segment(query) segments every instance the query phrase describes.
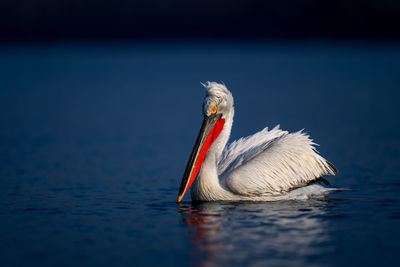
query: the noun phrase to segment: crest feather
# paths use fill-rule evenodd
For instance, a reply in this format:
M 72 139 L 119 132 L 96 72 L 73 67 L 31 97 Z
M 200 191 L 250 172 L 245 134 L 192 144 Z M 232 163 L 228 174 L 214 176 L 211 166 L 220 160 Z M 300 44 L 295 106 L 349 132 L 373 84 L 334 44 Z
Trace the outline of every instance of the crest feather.
M 233 97 L 231 93 L 226 87 L 223 83 L 221 83 L 206 81 L 208 82 L 202 83 L 201 83 L 207 91 L 207 96 L 205 97 L 215 97 L 219 99 L 223 99 L 223 98 L 231 100 L 232 104 L 233 102 Z

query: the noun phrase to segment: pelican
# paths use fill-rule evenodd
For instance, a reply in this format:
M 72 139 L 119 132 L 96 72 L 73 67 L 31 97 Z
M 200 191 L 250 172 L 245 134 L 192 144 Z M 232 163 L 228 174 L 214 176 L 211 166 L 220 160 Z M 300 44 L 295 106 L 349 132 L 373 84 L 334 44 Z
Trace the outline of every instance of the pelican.
M 337 171 L 336 167 L 317 153 L 314 146 L 316 145 L 310 137 L 301 131 L 292 133 L 279 129 L 279 125 L 271 130 L 266 128 L 250 136 L 237 140 L 226 146 L 229 138 L 233 122 L 234 112 L 234 101 L 231 93 L 224 84 L 213 82 L 205 82 L 204 86 L 207 92 L 203 105 L 204 120 L 183 176 L 179 190 L 177 201 L 180 202 L 191 186 L 191 197 L 193 201 L 217 201 L 221 200 L 234 201 L 242 200 L 251 201 L 273 201 L 285 199 L 302 199 L 331 192 L 338 189 L 323 187 L 320 182 L 330 185 L 328 181 L 321 177 L 325 175 L 335 175 Z

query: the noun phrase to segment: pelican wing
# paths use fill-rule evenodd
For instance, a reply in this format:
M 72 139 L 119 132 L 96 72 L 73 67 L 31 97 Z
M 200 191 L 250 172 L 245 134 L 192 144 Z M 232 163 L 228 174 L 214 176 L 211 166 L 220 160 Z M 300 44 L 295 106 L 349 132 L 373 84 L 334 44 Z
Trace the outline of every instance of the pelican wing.
M 219 164 L 219 172 L 227 187 L 234 193 L 247 196 L 278 195 L 307 184 L 314 180 L 318 180 L 321 176 L 326 174 L 335 175 L 337 171 L 335 167 L 316 152 L 313 141 L 305 134 L 300 131 L 295 133 L 290 133 L 280 130 L 278 126 L 269 132 L 267 128 L 249 137 L 240 139 L 234 142 L 225 149 L 223 153 L 222 159 Z
M 256 155 L 264 150 L 269 145 L 280 136 L 288 134 L 288 131 L 283 131 L 279 129 L 279 124 L 276 127 L 269 131 L 267 127 L 260 131 L 250 136 L 241 138 L 233 142 L 225 147 L 218 165 L 218 176 L 225 176 L 233 170 Z

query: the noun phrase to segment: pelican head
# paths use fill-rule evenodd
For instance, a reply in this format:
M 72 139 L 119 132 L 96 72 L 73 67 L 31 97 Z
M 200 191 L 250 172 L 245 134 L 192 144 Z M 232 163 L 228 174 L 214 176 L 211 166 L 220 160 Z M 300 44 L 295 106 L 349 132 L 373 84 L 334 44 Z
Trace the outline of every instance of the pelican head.
M 232 95 L 229 90 L 225 86 L 225 85 L 214 82 L 206 82 L 208 83 L 202 84 L 205 88 L 207 90 L 207 94 L 204 101 L 203 106 L 203 114 L 206 116 L 211 116 L 215 110 L 212 108 L 216 108 L 216 114 L 221 114 L 222 119 L 226 117 L 229 113 L 233 112 L 233 99 Z
M 196 178 L 208 150 L 218 137 L 222 131 L 227 119 L 230 125 L 232 123 L 233 113 L 233 99 L 232 95 L 225 86 L 225 85 L 214 82 L 208 82 L 203 85 L 207 92 L 203 105 L 203 109 L 204 119 L 198 136 L 183 176 L 178 195 L 177 201 L 180 202 Z

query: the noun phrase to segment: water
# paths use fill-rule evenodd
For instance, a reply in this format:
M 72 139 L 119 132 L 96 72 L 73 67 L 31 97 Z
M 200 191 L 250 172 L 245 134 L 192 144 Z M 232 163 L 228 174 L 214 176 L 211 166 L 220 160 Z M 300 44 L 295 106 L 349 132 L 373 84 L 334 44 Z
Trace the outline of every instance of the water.
M 388 44 L 188 44 L 142 44 L 1 46 L 0 54 L 0 266 L 123 266 L 172 265 L 226 266 L 349 265 L 396 265 L 400 257 L 400 167 L 399 89 L 400 85 L 400 46 Z M 199 83 L 209 80 L 224 81 L 234 94 L 236 113 L 232 134 L 234 139 L 280 123 L 282 128 L 293 131 L 305 128 L 320 146 L 317 150 L 339 168 L 337 177 L 328 177 L 333 186 L 349 188 L 353 190 L 332 194 L 328 198 L 303 201 L 285 201 L 270 203 L 191 203 L 188 195 L 180 206 L 175 202 L 180 181 L 202 119 L 201 108 L 204 92 Z

